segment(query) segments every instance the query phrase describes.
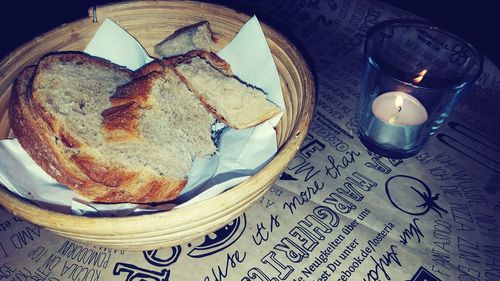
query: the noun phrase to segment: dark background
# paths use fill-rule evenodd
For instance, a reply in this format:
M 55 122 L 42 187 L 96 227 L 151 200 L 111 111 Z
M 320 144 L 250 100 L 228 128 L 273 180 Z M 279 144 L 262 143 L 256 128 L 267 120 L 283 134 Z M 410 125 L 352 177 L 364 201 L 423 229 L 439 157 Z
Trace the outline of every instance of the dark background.
M 383 0 L 385 2 L 427 19 L 464 38 L 479 49 L 498 66 L 500 66 L 500 40 L 494 37 L 500 37 L 498 30 L 500 26 L 500 16 L 496 11 L 494 1 L 469 1 L 429 0 Z M 5 56 L 23 43 L 59 25 L 70 22 L 79 18 L 86 17 L 88 8 L 93 4 L 101 4 L 119 1 L 113 0 L 87 0 L 77 1 L 73 0 L 61 1 L 42 0 L 34 1 L 2 1 L 0 17 L 0 59 Z M 238 0 L 222 1 L 228 5 L 238 9 Z M 274 1 L 272 0 L 254 0 L 258 1 Z

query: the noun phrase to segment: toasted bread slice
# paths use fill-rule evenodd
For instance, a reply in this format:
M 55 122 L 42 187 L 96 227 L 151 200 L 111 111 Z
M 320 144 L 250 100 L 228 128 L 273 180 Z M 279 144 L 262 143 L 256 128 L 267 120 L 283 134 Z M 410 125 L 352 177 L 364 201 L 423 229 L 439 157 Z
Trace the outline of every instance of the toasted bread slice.
M 229 126 L 238 129 L 253 127 L 269 119 L 278 114 L 281 110 L 279 107 L 267 99 L 266 94 L 261 90 L 243 82 L 233 75 L 230 66 L 223 60 L 214 53 L 204 51 L 196 50 L 183 55 L 163 60 L 156 60 L 148 64 L 137 70 L 134 74 L 136 78 L 151 72 L 160 72 L 167 68 L 173 67 L 176 72 L 187 85 L 189 89 L 195 93 L 205 106 L 209 110 L 220 120 Z

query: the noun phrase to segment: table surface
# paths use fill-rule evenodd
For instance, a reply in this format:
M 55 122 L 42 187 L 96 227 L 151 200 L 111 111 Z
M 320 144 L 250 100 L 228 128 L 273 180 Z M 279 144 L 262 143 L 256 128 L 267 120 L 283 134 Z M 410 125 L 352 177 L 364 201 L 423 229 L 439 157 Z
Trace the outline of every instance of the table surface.
M 383 158 L 366 150 L 357 139 L 355 114 L 360 87 L 362 43 L 367 29 L 377 22 L 390 18 L 415 17 L 410 13 L 381 2 L 340 0 L 308 1 L 276 0 L 271 4 L 260 1 L 242 1 L 242 9 L 252 10 L 260 17 L 278 23 L 281 30 L 294 40 L 308 58 L 315 74 L 318 88 L 317 107 L 307 139 L 278 182 L 249 210 L 216 232 L 182 245 L 153 251 L 127 252 L 82 244 L 62 238 L 0 210 L 0 280 L 163 280 L 475 280 L 500 280 L 500 195 L 500 125 L 499 102 L 500 72 L 490 61 L 486 61 L 484 73 L 447 121 L 420 153 L 410 159 L 400 160 Z

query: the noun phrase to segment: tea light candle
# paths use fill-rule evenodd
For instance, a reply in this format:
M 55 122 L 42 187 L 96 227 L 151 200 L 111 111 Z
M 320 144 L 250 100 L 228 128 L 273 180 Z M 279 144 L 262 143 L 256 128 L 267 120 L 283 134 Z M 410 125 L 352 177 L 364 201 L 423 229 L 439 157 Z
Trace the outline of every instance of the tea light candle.
M 373 102 L 371 108 L 374 117 L 370 123 L 368 131 L 371 138 L 380 144 L 402 150 L 413 148 L 422 126 L 428 118 L 427 112 L 424 106 L 414 97 L 406 93 L 398 91 L 391 91 L 378 96 Z
M 372 104 L 372 112 L 377 118 L 392 125 L 409 126 L 419 125 L 425 122 L 428 118 L 427 112 L 424 106 L 414 97 L 406 93 L 398 91 L 393 91 L 382 94 L 375 99 Z

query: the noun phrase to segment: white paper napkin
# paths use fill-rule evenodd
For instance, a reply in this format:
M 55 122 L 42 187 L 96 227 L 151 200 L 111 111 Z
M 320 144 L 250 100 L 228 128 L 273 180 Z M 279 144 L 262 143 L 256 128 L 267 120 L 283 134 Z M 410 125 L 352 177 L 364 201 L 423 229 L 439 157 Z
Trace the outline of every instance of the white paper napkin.
M 54 180 L 39 167 L 20 146 L 17 140 L 0 140 L 0 182 L 16 194 L 45 208 L 62 212 L 83 215 L 121 216 L 136 212 L 146 212 L 178 208 L 210 197 L 240 183 L 256 172 L 269 161 L 277 151 L 276 135 L 274 127 L 279 120 L 280 115 L 254 128 L 239 130 L 225 128 L 219 140 L 219 152 L 212 157 L 195 159 L 192 169 L 188 175 L 188 183 L 178 200 L 170 203 L 155 206 L 130 204 L 95 204 L 87 202 L 84 198 Z M 284 105 L 278 73 L 265 38 L 257 18 L 253 17 L 242 28 L 236 37 L 218 54 L 232 66 L 233 73 L 245 81 L 264 90 L 268 94 L 268 98 L 284 110 Z M 110 19 L 106 19 L 102 24 L 85 50 L 89 54 L 105 58 L 117 64 L 125 66 L 133 70 L 152 60 L 137 40 Z

